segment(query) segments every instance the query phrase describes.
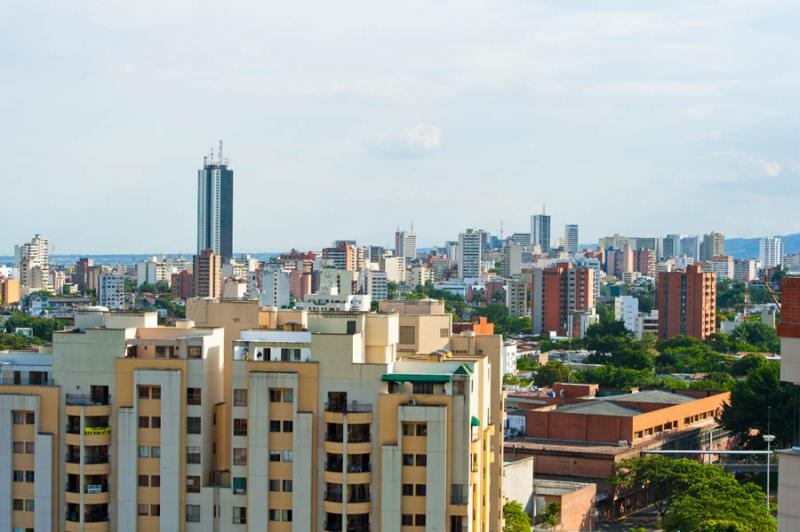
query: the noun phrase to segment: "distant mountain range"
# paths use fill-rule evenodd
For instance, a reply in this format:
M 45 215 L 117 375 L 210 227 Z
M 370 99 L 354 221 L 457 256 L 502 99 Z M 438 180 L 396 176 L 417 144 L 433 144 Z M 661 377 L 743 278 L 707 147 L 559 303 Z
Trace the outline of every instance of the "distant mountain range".
M 731 238 L 725 240 L 725 254 L 738 258 L 758 258 L 759 252 L 759 242 L 760 238 Z M 800 252 L 800 233 L 778 236 L 783 240 L 785 254 L 794 254 Z

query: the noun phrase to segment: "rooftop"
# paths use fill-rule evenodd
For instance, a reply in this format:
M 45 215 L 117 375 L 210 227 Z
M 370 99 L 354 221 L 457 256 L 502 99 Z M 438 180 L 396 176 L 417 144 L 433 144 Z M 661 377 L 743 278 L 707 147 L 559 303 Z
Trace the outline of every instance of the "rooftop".
M 606 401 L 591 400 L 584 402 L 565 405 L 555 409 L 559 412 L 568 413 L 586 414 L 616 416 L 634 416 L 642 413 L 642 410 L 620 405 L 615 403 Z
M 696 398 L 688 395 L 680 394 L 663 390 L 647 390 L 643 391 L 618 395 L 611 395 L 596 398 L 601 401 L 624 402 L 658 403 L 674 405 L 687 403 L 695 400 Z

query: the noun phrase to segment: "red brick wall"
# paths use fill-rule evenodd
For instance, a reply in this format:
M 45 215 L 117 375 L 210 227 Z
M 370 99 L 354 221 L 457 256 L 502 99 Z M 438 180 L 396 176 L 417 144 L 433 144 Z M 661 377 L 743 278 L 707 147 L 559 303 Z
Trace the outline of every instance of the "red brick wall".
M 781 323 L 777 326 L 779 336 L 784 337 L 800 338 L 800 277 L 783 277 L 781 285 Z

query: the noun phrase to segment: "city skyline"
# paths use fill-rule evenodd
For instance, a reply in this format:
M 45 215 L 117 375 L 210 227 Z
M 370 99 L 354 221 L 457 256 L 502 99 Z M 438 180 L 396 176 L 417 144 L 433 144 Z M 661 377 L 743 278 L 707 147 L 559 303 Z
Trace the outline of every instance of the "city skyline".
M 795 79 L 784 73 L 798 41 L 791 23 L 800 8 L 793 2 L 742 2 L 697 5 L 686 2 L 654 7 L 626 1 L 609 8 L 510 4 L 498 9 L 466 5 L 455 12 L 446 6 L 415 6 L 353 15 L 353 5 L 323 6 L 311 20 L 294 5 L 245 13 L 212 7 L 131 10 L 123 4 L 8 7 L 0 72 L 8 80 L 5 115 L 18 126 L 1 137 L 8 152 L 6 175 L 23 175 L 32 189 L 42 192 L 35 217 L 30 215 L 31 188 L 15 187 L 6 191 L 8 219 L 16 220 L 0 238 L 0 249 L 8 249 L 38 231 L 47 234 L 61 253 L 193 251 L 194 247 L 194 178 L 198 158 L 217 138 L 225 138 L 236 174 L 236 250 L 310 247 L 346 235 L 360 241 L 383 240 L 403 220 L 414 219 L 421 245 L 453 238 L 466 227 L 521 229 L 545 200 L 555 228 L 577 222 L 587 242 L 614 231 L 630 233 L 690 232 L 700 226 L 743 237 L 796 232 L 790 213 L 798 201 L 798 155 L 790 140 L 798 110 Z M 266 203 L 277 224 L 266 238 L 259 222 Z M 213 21 L 218 40 L 203 43 L 192 36 Z M 136 48 L 112 37 L 121 34 L 144 34 Z M 292 201 L 270 202 L 277 190 L 299 191 Z M 623 201 L 614 218 L 598 216 L 600 209 Z M 381 62 L 362 55 L 381 43 Z M 303 43 L 274 55 L 289 39 Z M 128 202 L 134 209 L 121 211 L 118 202 Z M 92 228 L 92 242 L 84 241 L 87 226 Z M 52 98 L 53 86 L 68 88 Z M 462 222 L 452 215 L 467 212 Z

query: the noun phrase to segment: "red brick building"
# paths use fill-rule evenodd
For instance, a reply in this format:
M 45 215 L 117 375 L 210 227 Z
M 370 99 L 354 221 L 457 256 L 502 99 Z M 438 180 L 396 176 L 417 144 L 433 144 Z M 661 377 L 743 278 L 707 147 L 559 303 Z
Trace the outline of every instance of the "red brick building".
M 716 332 L 716 274 L 712 272 L 704 272 L 699 265 L 689 265 L 685 271 L 660 272 L 656 284 L 656 301 L 659 313 L 658 336 L 663 340 L 679 335 L 688 335 L 702 340 Z
M 592 310 L 596 304 L 596 298 L 594 277 L 595 271 L 590 268 L 577 267 L 571 263 L 560 263 L 553 267 L 541 269 L 534 269 L 531 296 L 531 311 L 534 334 L 546 334 L 551 331 L 556 331 L 558 335 L 563 336 L 567 335 L 569 330 L 575 331 L 575 327 L 569 327 L 570 311 L 587 312 Z
M 178 298 L 186 299 L 194 297 L 194 289 L 193 274 L 186 270 L 180 271 L 182 272 L 172 274 L 171 279 L 171 290 L 173 295 Z

